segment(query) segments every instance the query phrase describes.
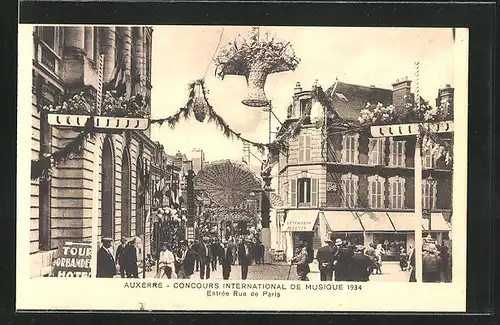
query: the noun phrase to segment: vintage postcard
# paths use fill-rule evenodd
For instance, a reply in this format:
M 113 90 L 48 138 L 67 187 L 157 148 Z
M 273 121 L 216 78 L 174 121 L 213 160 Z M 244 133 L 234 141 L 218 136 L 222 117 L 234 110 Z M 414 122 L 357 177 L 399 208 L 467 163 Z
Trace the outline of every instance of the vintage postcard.
M 19 69 L 17 223 L 17 310 L 34 310 L 275 311 L 465 311 L 466 285 L 467 120 L 468 30 L 451 28 L 389 28 L 230 26 L 19 25 Z

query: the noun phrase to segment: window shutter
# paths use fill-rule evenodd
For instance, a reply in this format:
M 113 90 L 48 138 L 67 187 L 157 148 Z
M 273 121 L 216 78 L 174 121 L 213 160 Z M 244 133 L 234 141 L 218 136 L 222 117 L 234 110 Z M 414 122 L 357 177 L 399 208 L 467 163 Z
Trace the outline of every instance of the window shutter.
M 379 139 L 378 142 L 378 152 L 379 150 L 378 159 L 378 164 L 380 165 L 384 165 L 384 139 Z
M 311 137 L 310 135 L 306 135 L 305 138 L 305 161 L 310 162 L 311 160 Z
M 297 205 L 297 180 L 291 180 L 291 196 L 290 198 L 291 206 L 294 207 Z
M 376 139 L 369 139 L 369 163 L 371 164 L 375 164 L 375 154 L 376 148 L 375 143 L 376 145 Z
M 311 206 L 318 206 L 318 179 L 311 179 Z
M 304 137 L 302 134 L 299 138 L 299 155 L 298 160 L 299 162 L 303 162 L 304 160 Z
M 347 157 L 346 150 L 347 152 L 346 142 L 347 144 L 346 139 L 347 137 L 344 135 L 342 138 L 342 145 L 341 156 L 342 154 L 341 160 L 342 162 L 346 162 L 347 161 Z

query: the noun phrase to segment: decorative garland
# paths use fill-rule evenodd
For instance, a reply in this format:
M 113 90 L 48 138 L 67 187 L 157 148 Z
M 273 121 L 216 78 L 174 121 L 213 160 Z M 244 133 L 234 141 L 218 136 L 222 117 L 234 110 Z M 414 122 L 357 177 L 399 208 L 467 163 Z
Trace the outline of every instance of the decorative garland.
M 31 160 L 31 179 L 34 180 L 39 179 L 47 181 L 51 178 L 52 168 L 69 159 L 82 153 L 83 151 L 85 142 L 90 139 L 94 139 L 95 135 L 92 131 L 93 125 L 93 119 L 89 117 L 83 131 L 70 141 L 62 148 L 37 160 Z

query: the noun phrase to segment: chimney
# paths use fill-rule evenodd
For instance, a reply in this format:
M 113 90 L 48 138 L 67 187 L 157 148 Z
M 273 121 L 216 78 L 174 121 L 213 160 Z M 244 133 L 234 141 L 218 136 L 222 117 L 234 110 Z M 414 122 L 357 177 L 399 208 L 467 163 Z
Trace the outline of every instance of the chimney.
M 294 94 L 296 94 L 302 92 L 302 88 L 300 82 L 297 82 L 294 89 Z
M 450 86 L 452 85 L 447 84 L 444 86 L 445 87 L 438 90 L 438 96 L 436 99 L 436 107 L 441 107 L 442 112 L 446 116 L 452 117 L 453 115 L 454 92 L 454 88 Z
M 411 80 L 408 79 L 408 77 L 403 77 L 405 78 L 397 79 L 396 82 L 392 84 L 393 88 L 393 98 L 392 103 L 395 108 L 403 108 L 405 103 L 405 96 L 410 96 L 411 94 Z

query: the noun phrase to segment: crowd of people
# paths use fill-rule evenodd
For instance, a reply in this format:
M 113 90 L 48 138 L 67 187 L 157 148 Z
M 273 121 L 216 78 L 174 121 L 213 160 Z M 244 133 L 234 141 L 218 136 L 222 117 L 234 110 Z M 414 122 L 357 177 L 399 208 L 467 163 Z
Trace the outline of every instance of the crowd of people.
M 362 282 L 369 281 L 371 275 L 375 275 L 382 274 L 382 256 L 385 255 L 385 250 L 381 244 L 370 244 L 366 247 L 362 245 L 351 245 L 348 241 L 337 238 L 335 241 L 331 240 L 325 240 L 325 246 L 318 249 L 315 257 L 318 263 L 321 281 L 357 281 Z M 438 244 L 429 236 L 424 239 L 422 259 L 422 282 L 451 282 L 451 257 L 446 246 Z M 297 279 L 303 281 L 309 281 L 307 276 L 310 271 L 309 264 L 311 260 L 307 248 L 307 243 L 302 240 L 291 262 L 296 265 Z M 405 247 L 400 247 L 400 258 L 399 265 L 402 271 L 410 271 L 409 282 L 415 282 L 415 261 L 414 250 L 410 245 L 410 250 L 407 254 Z
M 211 272 L 217 271 L 219 265 L 222 269 L 223 280 L 229 279 L 231 271 L 231 266 L 238 264 L 241 266 L 241 279 L 246 279 L 248 275 L 248 267 L 253 264 L 264 264 L 264 246 L 257 238 L 249 236 L 245 237 L 241 236 L 220 240 L 216 237 L 211 238 L 204 236 L 201 241 L 196 240 L 191 242 L 181 241 L 179 250 L 173 252 L 171 247 L 165 244 L 162 245 L 159 260 L 159 271 L 156 277 L 161 278 L 165 277 L 170 278 L 189 279 L 195 272 L 199 272 L 200 279 L 210 279 Z

